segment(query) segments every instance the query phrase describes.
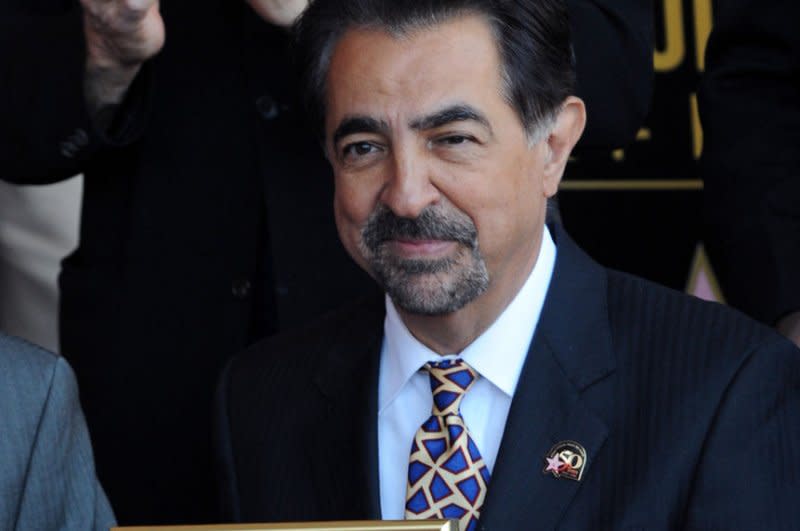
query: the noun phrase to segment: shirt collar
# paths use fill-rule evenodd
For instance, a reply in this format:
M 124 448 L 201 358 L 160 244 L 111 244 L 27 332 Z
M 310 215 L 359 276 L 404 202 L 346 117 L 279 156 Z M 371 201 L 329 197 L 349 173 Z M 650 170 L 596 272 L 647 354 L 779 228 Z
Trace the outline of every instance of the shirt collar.
M 556 248 L 549 231 L 545 225 L 538 258 L 534 267 L 519 292 L 491 326 L 462 351 L 459 355 L 482 376 L 510 397 L 513 396 L 543 305 L 554 267 L 556 255 Z M 404 324 L 390 298 L 386 295 L 386 313 L 380 375 L 379 412 L 390 404 L 413 375 L 427 362 L 443 359 L 439 355 L 418 341 Z

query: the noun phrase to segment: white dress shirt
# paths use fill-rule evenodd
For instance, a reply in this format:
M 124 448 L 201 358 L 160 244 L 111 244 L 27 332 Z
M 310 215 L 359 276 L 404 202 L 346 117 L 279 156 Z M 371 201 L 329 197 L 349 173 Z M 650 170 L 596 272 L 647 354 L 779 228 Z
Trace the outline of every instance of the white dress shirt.
M 490 471 L 493 470 L 511 402 L 544 302 L 555 262 L 556 249 L 547 227 L 545 227 L 538 259 L 528 278 L 513 300 L 492 325 L 460 353 L 442 357 L 419 342 L 406 327 L 387 295 L 386 302 L 386 315 L 380 364 L 378 418 L 379 480 L 382 519 L 399 520 L 404 519 L 408 463 L 411 445 L 416 432 L 432 412 L 432 396 L 427 373 L 419 371 L 425 363 L 450 358 L 462 358 L 479 373 L 480 377 L 462 400 L 461 410 L 465 423 Z

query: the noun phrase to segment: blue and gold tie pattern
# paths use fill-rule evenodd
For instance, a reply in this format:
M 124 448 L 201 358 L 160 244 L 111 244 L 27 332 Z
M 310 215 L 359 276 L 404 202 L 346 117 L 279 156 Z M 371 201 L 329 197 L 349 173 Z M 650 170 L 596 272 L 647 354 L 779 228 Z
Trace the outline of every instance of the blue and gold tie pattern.
M 425 364 L 424 369 L 428 371 L 433 398 L 432 416 L 418 429 L 412 446 L 409 465 L 405 514 L 406 519 L 450 518 L 459 520 L 461 530 L 472 531 L 476 529 L 490 478 L 490 473 L 465 425 L 460 412 L 461 399 L 477 379 L 477 373 L 462 360 L 446 360 L 441 362 Z

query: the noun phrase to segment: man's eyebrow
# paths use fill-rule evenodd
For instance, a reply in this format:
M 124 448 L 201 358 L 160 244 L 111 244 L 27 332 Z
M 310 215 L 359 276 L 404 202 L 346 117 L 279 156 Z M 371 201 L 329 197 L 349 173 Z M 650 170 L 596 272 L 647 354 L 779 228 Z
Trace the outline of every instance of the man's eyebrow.
M 386 133 L 388 130 L 388 123 L 366 116 L 350 116 L 344 118 L 335 130 L 332 136 L 334 145 L 342 138 L 349 135 L 359 133 Z
M 409 125 L 412 129 L 419 130 L 425 130 L 434 129 L 454 122 L 467 121 L 473 121 L 477 122 L 486 128 L 491 133 L 492 129 L 487 118 L 477 110 L 471 106 L 464 104 L 457 104 L 445 108 L 432 114 L 413 120 Z

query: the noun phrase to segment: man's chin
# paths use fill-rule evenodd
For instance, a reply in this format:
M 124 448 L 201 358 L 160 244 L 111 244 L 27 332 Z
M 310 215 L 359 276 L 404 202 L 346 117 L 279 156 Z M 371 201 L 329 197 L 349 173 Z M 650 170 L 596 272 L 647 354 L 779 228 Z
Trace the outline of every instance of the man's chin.
M 441 316 L 455 313 L 479 297 L 486 289 L 485 283 L 459 279 L 443 278 L 444 274 L 428 273 L 421 273 L 401 278 L 395 278 L 383 285 L 384 289 L 397 307 L 411 314 L 427 316 Z
M 390 294 L 393 304 L 399 309 L 408 314 L 429 317 L 440 317 L 453 314 L 468 304 L 466 303 L 456 305 L 448 302 L 429 299 L 417 299 L 405 297 L 401 295 L 394 295 Z

